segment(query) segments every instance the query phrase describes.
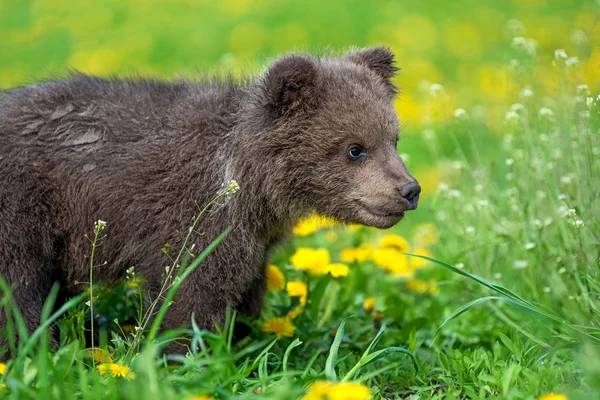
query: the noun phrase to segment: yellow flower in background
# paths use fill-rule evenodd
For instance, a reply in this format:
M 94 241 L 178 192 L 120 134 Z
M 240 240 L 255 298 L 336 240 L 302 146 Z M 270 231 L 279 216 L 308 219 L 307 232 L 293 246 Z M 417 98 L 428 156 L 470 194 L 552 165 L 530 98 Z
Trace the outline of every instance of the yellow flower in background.
M 345 249 L 340 253 L 340 257 L 343 261 L 348 263 L 357 262 L 361 263 L 367 260 L 370 256 L 372 252 L 372 247 L 364 245 L 366 246 L 362 246 L 354 248 L 349 248 Z
M 297 306 L 292 310 L 288 312 L 287 317 L 291 319 L 295 319 L 302 311 L 302 306 Z
M 330 263 L 330 255 L 327 249 L 322 248 L 318 249 L 306 248 L 298 248 L 295 253 L 295 254 L 290 257 L 290 261 L 296 269 L 305 270 L 309 271 L 313 275 L 324 275 L 328 273 L 327 267 Z
M 373 310 L 375 303 L 375 298 L 373 297 L 367 297 L 363 302 L 363 309 L 367 312 L 369 312 Z
M 112 358 L 110 354 L 105 350 L 98 348 L 94 348 L 96 349 L 91 350 L 93 349 L 88 350 L 88 356 L 93 357 L 95 362 L 100 363 L 112 363 Z
M 387 270 L 399 277 L 409 277 L 413 275 L 413 270 L 409 265 L 407 256 L 395 248 L 388 247 L 375 250 L 372 257 L 375 263 L 382 268 Z
M 317 215 L 318 214 L 313 214 L 308 217 L 299 221 L 293 229 L 293 233 L 298 236 L 307 236 L 321 229 L 328 228 L 336 225 L 334 219 Z
M 423 281 L 419 279 L 409 279 L 405 284 L 408 289 L 418 293 L 423 293 L 427 292 L 431 294 L 436 294 L 439 290 L 435 283 L 435 281 L 431 280 L 427 281 Z
M 425 247 L 433 245 L 438 242 L 439 234 L 439 230 L 437 226 L 431 223 L 424 223 L 416 226 L 412 231 L 412 240 L 415 245 L 421 247 Z
M 213 398 L 209 396 L 195 396 L 188 398 L 188 400 L 213 400 Z
M 563 394 L 559 394 L 549 393 L 551 394 L 546 394 L 539 397 L 538 398 L 537 400 L 568 400 L 567 396 Z
M 344 277 L 348 275 L 349 273 L 349 268 L 347 265 L 340 263 L 333 263 L 328 266 L 327 269 L 331 276 L 335 278 Z
M 271 290 L 275 292 L 279 292 L 285 288 L 285 279 L 283 274 L 277 266 L 273 265 L 268 265 L 266 272 L 267 282 L 267 290 Z
M 278 339 L 280 339 L 283 337 L 291 337 L 294 335 L 296 328 L 289 317 L 277 317 L 267 320 L 263 323 L 261 328 L 263 332 L 268 332 L 275 333 Z
M 352 382 L 334 382 L 316 381 L 309 386 L 306 394 L 300 400 L 367 400 L 372 398 L 372 394 L 369 388 L 361 384 Z
M 129 379 L 135 378 L 135 372 L 131 371 L 129 367 L 119 364 L 113 363 L 105 363 L 97 365 L 97 369 L 101 375 L 103 375 L 109 372 L 114 377 L 119 377 Z
M 410 264 L 412 267 L 417 269 L 425 267 L 430 265 L 430 261 L 421 258 L 415 257 L 410 257 Z M 428 257 L 433 258 L 433 255 L 427 249 L 423 248 L 416 248 L 410 253 L 417 255 L 425 256 Z
M 3 375 L 5 373 L 6 369 L 6 364 L 0 362 L 0 375 Z
M 402 252 L 410 252 L 410 246 L 407 240 L 401 236 L 392 234 L 390 234 L 383 237 L 380 242 L 380 248 L 394 248 Z
M 286 286 L 287 292 L 290 297 L 299 297 L 300 304 L 305 304 L 307 297 L 307 286 L 304 282 L 298 281 L 289 281 Z

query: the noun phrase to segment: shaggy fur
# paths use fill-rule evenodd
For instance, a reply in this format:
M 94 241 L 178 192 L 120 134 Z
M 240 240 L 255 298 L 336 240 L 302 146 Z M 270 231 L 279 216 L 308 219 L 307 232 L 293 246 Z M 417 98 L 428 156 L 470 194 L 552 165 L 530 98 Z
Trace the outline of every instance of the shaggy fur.
M 167 259 L 160 250 L 168 242 L 177 250 L 193 215 L 198 211 L 194 201 L 202 205 L 232 178 L 242 187 L 233 198 L 202 221 L 191 242 L 202 249 L 230 226 L 232 232 L 183 285 L 167 315 L 164 327 L 173 328 L 187 324 L 193 312 L 199 326 L 210 329 L 223 322 L 227 306 L 246 316 L 259 316 L 265 291 L 265 265 L 270 249 L 289 233 L 297 219 L 315 210 L 343 221 L 387 228 L 399 221 L 407 210 L 416 208 L 419 189 L 396 152 L 399 126 L 392 102 L 397 89 L 389 82 L 396 70 L 391 52 L 383 48 L 370 48 L 338 58 L 317 58 L 292 54 L 275 61 L 264 74 L 242 83 L 231 80 L 216 80 L 163 82 L 149 79 L 105 79 L 75 73 L 67 79 L 4 91 L 0 100 L 0 273 L 14 289 L 14 297 L 31 330 L 39 323 L 43 303 L 54 281 L 70 294 L 80 290 L 76 282 L 87 282 L 91 245 L 85 234 L 91 235 L 95 220 L 107 221 L 107 235 L 95 256 L 94 280 L 113 280 L 132 266 L 147 279 L 149 294 L 156 294 Z M 360 160 L 350 160 L 348 149 L 358 144 L 367 152 Z

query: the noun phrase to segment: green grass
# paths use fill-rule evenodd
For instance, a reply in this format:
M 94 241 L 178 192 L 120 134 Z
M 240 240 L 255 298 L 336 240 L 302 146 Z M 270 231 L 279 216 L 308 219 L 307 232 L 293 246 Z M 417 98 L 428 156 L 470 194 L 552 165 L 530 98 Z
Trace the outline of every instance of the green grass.
M 407 124 L 398 151 L 408 154 L 407 164 L 426 189 L 418 210 L 388 232 L 362 227 L 322 228 L 283 244 L 271 258 L 286 280 L 307 284 L 306 304 L 293 320 L 293 334 L 279 338 L 261 329 L 264 322 L 297 309 L 300 300 L 284 291 L 269 291 L 261 321 L 250 322 L 253 330 L 241 343 L 232 344 L 231 329 L 235 316 L 215 334 L 194 327 L 188 333 L 197 349 L 179 365 L 167 364 L 159 349 L 182 332 L 139 331 L 145 313 L 136 310 L 140 293 L 135 276 L 118 288 L 94 287 L 94 306 L 117 332 L 100 336 L 103 350 L 95 362 L 90 353 L 90 334 L 83 327 L 90 312 L 85 293 L 54 313 L 51 295 L 40 330 L 25 333 L 9 296 L 3 296 L 0 305 L 11 310 L 17 322 L 7 328 L 21 336 L 20 349 L 0 377 L 2 396 L 9 398 L 144 398 L 185 399 L 203 395 L 218 399 L 247 398 L 295 399 L 304 395 L 313 381 L 357 382 L 371 389 L 374 399 L 434 399 L 479 398 L 532 399 L 552 392 L 583 399 L 600 398 L 600 158 L 600 106 L 594 24 L 597 8 L 589 2 L 506 3 L 498 6 L 464 1 L 436 7 L 394 2 L 375 8 L 360 0 L 342 8 L 333 2 L 323 10 L 307 12 L 297 3 L 274 5 L 270 11 L 234 2 L 224 9 L 206 4 L 193 7 L 186 3 L 147 9 L 133 3 L 81 9 L 32 1 L 19 2 L 0 2 L 0 33 L 9 39 L 0 44 L 0 86 L 10 86 L 26 82 L 29 76 L 73 66 L 102 74 L 127 71 L 134 67 L 145 73 L 170 76 L 200 68 L 257 69 L 264 59 L 296 47 L 320 49 L 329 42 L 334 49 L 384 42 L 395 50 L 403 70 L 397 81 L 404 90 L 397 109 Z M 351 267 L 348 276 L 313 275 L 293 267 L 292 256 L 301 248 L 326 248 L 332 262 L 343 262 Z M 513 42 L 507 20 L 520 17 L 527 31 L 517 33 L 535 37 L 540 43 L 535 55 Z M 381 252 L 381 240 L 391 233 L 407 239 L 403 250 L 415 257 Z M 364 261 L 345 262 L 341 252 L 362 246 L 371 253 Z M 447 37 L 473 28 L 479 33 L 479 46 L 465 33 L 458 46 Z M 102 365 L 125 365 L 134 375 L 116 376 L 118 369 L 102 373 Z M 411 44 L 395 28 L 408 26 L 419 33 Z M 579 65 L 568 66 L 557 47 L 579 57 Z M 59 344 L 50 343 L 50 324 L 59 332 Z M 331 14 L 338 15 L 340 28 L 326 22 Z M 422 80 L 444 83 L 445 91 L 438 90 Z M 362 307 L 367 298 L 375 298 L 373 310 Z M 577 41 L 574 29 L 583 31 L 586 41 Z M 169 11 L 178 24 L 168 25 Z M 453 112 L 464 106 L 467 116 Z M 44 23 L 60 19 L 64 25 Z

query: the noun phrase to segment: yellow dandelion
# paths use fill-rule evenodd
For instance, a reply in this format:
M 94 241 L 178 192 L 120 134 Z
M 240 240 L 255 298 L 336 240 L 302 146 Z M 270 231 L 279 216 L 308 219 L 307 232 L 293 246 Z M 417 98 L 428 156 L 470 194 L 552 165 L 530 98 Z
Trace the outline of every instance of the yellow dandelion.
M 348 263 L 357 262 L 361 263 L 367 260 L 370 256 L 372 252 L 372 248 L 369 246 L 362 246 L 355 248 L 349 248 L 345 249 L 340 253 L 340 257 L 343 261 Z
M 6 364 L 0 362 L 0 375 L 3 375 L 5 373 L 6 369 Z
M 563 394 L 559 394 L 549 393 L 550 394 L 546 394 L 539 397 L 538 398 L 537 400 L 568 400 L 567 396 Z
M 188 400 L 213 400 L 213 398 L 209 396 L 195 396 L 188 398 Z
M 295 319 L 302 311 L 303 308 L 301 306 L 297 306 L 292 310 L 288 312 L 287 317 L 291 319 Z
M 417 269 L 425 267 L 430 265 L 430 261 L 421 258 L 415 257 L 410 257 L 410 264 L 412 267 Z M 412 251 L 412 254 L 414 254 L 428 257 L 433 258 L 433 256 L 431 252 L 424 248 L 417 248 Z
M 107 351 L 104 350 L 99 348 L 94 348 L 96 349 L 89 349 L 88 351 L 88 355 L 93 358 L 96 363 L 111 363 L 112 359 L 110 355 Z
M 366 312 L 369 312 L 373 310 L 375 303 L 375 298 L 373 297 L 367 297 L 363 302 L 363 307 Z
M 321 248 L 317 249 L 307 248 L 298 248 L 295 253 L 295 254 L 290 257 L 290 261 L 296 269 L 305 270 L 309 271 L 313 275 L 324 275 L 328 273 L 327 267 L 330 262 L 330 255 L 327 249 Z
M 299 221 L 293 229 L 294 235 L 301 236 L 307 236 L 312 234 L 316 232 L 321 229 L 330 227 L 335 225 L 335 221 L 332 219 L 314 214 L 310 216 Z
M 369 388 L 361 384 L 352 382 L 339 382 L 341 383 L 318 381 L 310 385 L 306 394 L 302 398 L 302 400 L 367 400 L 372 398 L 372 394 Z
M 285 288 L 285 279 L 283 274 L 277 266 L 273 265 L 269 265 L 266 270 L 267 286 L 267 290 L 271 290 L 275 292 L 279 292 Z
M 327 268 L 332 277 L 336 278 L 343 277 L 347 276 L 349 273 L 349 268 L 347 265 L 340 263 L 332 263 L 334 264 L 330 264 Z
M 402 252 L 410 252 L 410 246 L 408 242 L 404 237 L 398 235 L 390 234 L 383 237 L 380 242 L 380 248 L 393 248 L 398 250 Z
M 132 379 L 135 378 L 135 373 L 132 371 L 126 366 L 120 364 L 112 363 L 110 364 L 109 365 L 109 369 L 113 377 L 119 377 L 128 379 Z
M 102 375 L 107 374 L 105 373 L 110 372 L 110 363 L 106 364 L 102 363 L 104 364 L 100 364 L 96 367 L 99 373 Z
M 435 281 L 431 280 L 427 281 L 423 281 L 418 279 L 409 279 L 405 284 L 408 289 L 418 293 L 423 293 L 427 292 L 431 294 L 436 294 L 439 290 L 435 283 Z
M 414 244 L 421 247 L 425 247 L 433 245 L 438 242 L 439 234 L 439 230 L 435 224 L 429 223 L 424 223 L 416 226 L 412 231 L 412 240 Z
M 275 333 L 278 339 L 280 339 L 283 337 L 291 337 L 294 335 L 296 328 L 289 317 L 276 317 L 271 319 L 267 320 L 263 323 L 261 328 L 263 332 L 270 332 Z
M 375 250 L 372 257 L 376 264 L 382 268 L 387 270 L 399 277 L 411 277 L 413 274 L 413 270 L 408 262 L 408 257 L 398 250 L 397 249 L 388 247 Z
M 286 286 L 287 292 L 290 297 L 299 297 L 300 304 L 305 304 L 307 297 L 307 286 L 304 282 L 298 281 L 289 281 Z

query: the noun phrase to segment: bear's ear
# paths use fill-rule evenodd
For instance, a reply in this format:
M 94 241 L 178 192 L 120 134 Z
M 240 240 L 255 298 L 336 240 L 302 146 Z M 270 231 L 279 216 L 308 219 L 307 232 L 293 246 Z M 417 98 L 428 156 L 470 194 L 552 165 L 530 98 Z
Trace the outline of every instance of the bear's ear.
M 268 70 L 265 77 L 264 88 L 267 104 L 273 113 L 275 117 L 286 115 L 302 110 L 307 110 L 316 107 L 318 96 L 316 95 L 317 67 L 314 61 L 308 58 L 295 55 L 287 56 L 275 62 Z
M 373 47 L 362 50 L 354 51 L 348 54 L 347 58 L 354 63 L 367 67 L 373 71 L 382 78 L 394 93 L 397 92 L 397 88 L 391 83 L 391 80 L 399 69 L 396 65 L 392 51 L 388 47 Z

